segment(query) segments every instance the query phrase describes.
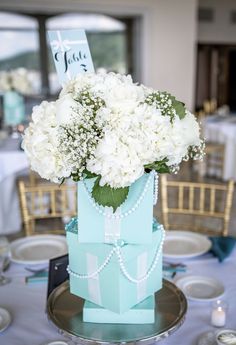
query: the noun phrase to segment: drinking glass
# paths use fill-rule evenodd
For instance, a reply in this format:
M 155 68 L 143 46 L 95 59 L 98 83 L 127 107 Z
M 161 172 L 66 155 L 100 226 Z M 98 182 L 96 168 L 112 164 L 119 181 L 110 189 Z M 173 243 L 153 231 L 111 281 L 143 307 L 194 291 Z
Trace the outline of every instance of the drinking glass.
M 9 243 L 6 237 L 2 236 L 0 236 L 0 286 L 8 283 L 12 280 L 11 279 L 4 276 L 3 273 L 4 268 L 8 260 L 10 260 L 10 248 Z

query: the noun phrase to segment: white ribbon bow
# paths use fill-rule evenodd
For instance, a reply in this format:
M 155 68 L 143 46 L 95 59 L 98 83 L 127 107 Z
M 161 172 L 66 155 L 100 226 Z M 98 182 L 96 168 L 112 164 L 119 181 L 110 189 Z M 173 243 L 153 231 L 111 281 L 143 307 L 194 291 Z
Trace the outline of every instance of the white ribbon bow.
M 86 40 L 71 41 L 66 39 L 64 40 L 60 39 L 62 38 L 60 36 L 58 40 L 53 40 L 51 43 L 52 48 L 57 51 L 57 50 L 66 51 L 70 49 L 71 47 L 71 45 L 86 44 Z

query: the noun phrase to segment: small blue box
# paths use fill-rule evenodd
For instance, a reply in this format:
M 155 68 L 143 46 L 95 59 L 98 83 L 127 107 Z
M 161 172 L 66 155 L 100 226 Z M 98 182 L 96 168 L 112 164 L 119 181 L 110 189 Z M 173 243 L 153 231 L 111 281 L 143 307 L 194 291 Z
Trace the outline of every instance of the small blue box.
M 83 321 L 86 322 L 98 323 L 133 324 L 150 324 L 154 323 L 155 319 L 155 297 L 156 296 L 152 295 L 129 310 L 121 314 L 115 313 L 99 306 L 93 303 L 86 301 L 85 302 L 83 310 Z
M 71 293 L 76 295 L 116 313 L 123 313 L 154 293 L 162 287 L 162 249 L 160 245 L 162 241 L 163 235 L 162 226 L 154 222 L 153 224 L 152 243 L 143 245 L 134 245 L 126 244 L 118 247 L 112 244 L 92 243 L 89 244 L 79 243 L 77 232 L 77 219 L 75 218 L 66 226 L 67 234 L 67 239 L 69 255 L 70 289 Z M 151 269 L 151 272 L 146 279 L 142 280 Z
M 116 213 L 117 217 L 113 217 L 113 211 L 111 207 L 103 207 L 97 205 L 103 214 L 99 213 L 98 209 L 92 204 L 91 197 L 91 193 L 95 179 L 87 179 L 83 182 L 78 182 L 78 225 L 79 229 L 78 238 L 80 243 L 113 243 L 120 239 L 129 244 L 148 244 L 152 243 L 152 230 L 153 208 L 154 176 L 151 172 L 150 174 L 145 174 L 132 184 L 130 187 L 128 196 L 125 202 L 117 209 Z

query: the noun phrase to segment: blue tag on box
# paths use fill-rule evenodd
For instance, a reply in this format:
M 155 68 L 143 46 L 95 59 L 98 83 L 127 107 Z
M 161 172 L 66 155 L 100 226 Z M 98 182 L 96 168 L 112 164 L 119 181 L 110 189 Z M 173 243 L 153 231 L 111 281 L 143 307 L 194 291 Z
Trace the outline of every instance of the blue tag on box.
M 85 32 L 84 30 L 57 30 L 55 31 L 49 31 L 48 33 L 53 56 L 53 57 L 59 80 L 62 85 L 68 80 L 76 76 L 77 74 L 87 72 L 94 72 L 94 68 Z

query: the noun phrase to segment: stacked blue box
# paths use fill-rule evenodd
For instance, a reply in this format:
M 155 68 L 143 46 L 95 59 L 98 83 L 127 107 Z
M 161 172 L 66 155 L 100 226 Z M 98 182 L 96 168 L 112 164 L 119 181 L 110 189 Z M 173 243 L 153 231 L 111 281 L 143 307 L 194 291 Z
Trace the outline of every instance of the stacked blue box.
M 78 238 L 80 243 L 113 243 L 120 239 L 130 244 L 148 244 L 152 243 L 152 229 L 153 207 L 154 181 L 154 172 L 142 176 L 130 186 L 128 196 L 125 202 L 113 214 L 113 209 L 110 207 L 104 207 L 97 205 L 91 195 L 92 188 L 94 184 L 95 179 L 86 179 L 88 180 L 78 182 L 78 223 L 79 229 Z
M 99 306 L 93 303 L 86 301 L 84 305 L 83 312 L 83 322 L 103 323 L 130 324 L 149 324 L 154 323 L 155 319 L 155 297 L 156 296 L 152 295 L 141 302 L 129 310 L 121 314 L 115 313 Z
M 70 292 L 111 311 L 120 314 L 125 312 L 137 304 L 153 294 L 162 287 L 162 248 L 164 231 L 162 226 L 153 220 L 152 233 L 152 240 L 150 244 L 128 244 L 123 241 L 118 241 L 114 244 L 98 243 L 80 243 L 78 240 L 78 232 L 79 232 L 77 219 L 75 218 L 66 226 L 69 252 L 69 265 L 68 270 L 70 274 Z M 98 228 L 94 225 L 94 232 Z

